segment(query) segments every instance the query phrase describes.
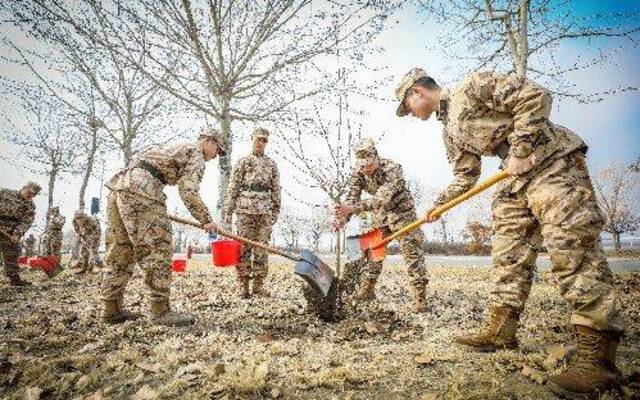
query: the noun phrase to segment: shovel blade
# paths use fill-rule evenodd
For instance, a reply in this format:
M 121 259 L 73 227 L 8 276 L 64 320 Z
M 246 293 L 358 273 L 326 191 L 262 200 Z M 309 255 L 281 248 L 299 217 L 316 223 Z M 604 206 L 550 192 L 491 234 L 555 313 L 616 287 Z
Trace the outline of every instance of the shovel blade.
M 329 292 L 334 279 L 334 273 L 332 269 L 309 250 L 303 250 L 300 256 L 300 260 L 296 264 L 294 268 L 294 272 L 301 277 L 315 290 L 325 298 Z
M 346 240 L 346 246 L 348 257 L 348 262 L 356 261 L 362 258 L 369 257 L 375 261 L 382 261 L 386 256 L 386 247 L 384 246 L 371 249 L 383 240 L 383 233 L 379 228 L 356 235 L 348 236 Z

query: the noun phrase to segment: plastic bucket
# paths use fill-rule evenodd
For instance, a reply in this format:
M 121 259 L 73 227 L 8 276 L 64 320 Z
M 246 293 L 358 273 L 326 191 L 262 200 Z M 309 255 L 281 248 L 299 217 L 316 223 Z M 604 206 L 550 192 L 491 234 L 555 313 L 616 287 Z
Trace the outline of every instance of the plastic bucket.
M 234 240 L 218 240 L 211 243 L 213 262 L 216 267 L 225 267 L 237 265 L 240 261 L 241 249 L 241 243 Z
M 20 265 L 27 265 L 28 261 L 28 260 L 27 256 L 19 256 L 17 260 L 17 263 Z
M 178 258 L 180 259 L 176 259 L 172 260 L 172 271 L 179 273 L 184 273 L 186 268 L 187 261 L 186 259 Z

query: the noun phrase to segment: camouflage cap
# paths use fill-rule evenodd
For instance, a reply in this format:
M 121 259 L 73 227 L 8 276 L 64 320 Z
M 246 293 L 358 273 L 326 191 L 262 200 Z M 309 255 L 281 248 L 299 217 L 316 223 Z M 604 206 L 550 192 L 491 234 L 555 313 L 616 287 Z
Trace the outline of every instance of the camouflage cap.
M 198 138 L 199 139 L 206 137 L 211 139 L 217 143 L 218 149 L 218 154 L 222 156 L 226 156 L 226 146 L 222 138 L 221 133 L 217 130 L 207 126 L 203 128 Z
M 370 138 L 361 138 L 356 144 L 354 149 L 356 158 L 360 159 L 364 159 L 369 158 L 373 156 L 377 156 L 377 151 L 375 146 L 375 142 Z
M 396 114 L 401 117 L 405 116 L 409 114 L 409 110 L 405 107 L 404 100 L 408 89 L 412 87 L 415 82 L 422 78 L 429 76 L 426 71 L 420 68 L 414 68 L 405 74 L 397 86 L 395 90 L 395 97 L 400 103 L 397 109 Z
M 23 187 L 23 189 L 27 189 L 37 194 L 41 191 L 41 186 L 38 184 L 32 181 L 28 181 Z
M 267 129 L 263 128 L 260 127 L 255 129 L 252 134 L 252 138 L 258 137 L 267 138 L 268 140 L 270 133 Z

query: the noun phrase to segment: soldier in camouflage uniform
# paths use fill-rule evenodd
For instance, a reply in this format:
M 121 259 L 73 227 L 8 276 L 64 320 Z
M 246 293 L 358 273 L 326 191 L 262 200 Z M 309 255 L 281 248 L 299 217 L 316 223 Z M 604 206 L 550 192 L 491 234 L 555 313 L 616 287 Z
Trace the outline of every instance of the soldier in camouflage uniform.
M 180 196 L 191 213 L 203 226 L 206 231 L 213 232 L 218 226 L 213 223 L 208 209 L 198 194 L 207 161 L 214 159 L 218 154 L 225 155 L 224 145 L 218 132 L 206 127 L 195 142 L 154 147 L 143 152 L 130 163 L 128 167 L 111 178 L 107 185 L 111 191 L 108 197 L 106 243 L 107 250 L 105 258 L 106 270 L 102 288 L 102 296 L 104 304 L 103 319 L 106 323 L 112 324 L 134 319 L 138 316 L 125 310 L 122 305 L 125 288 L 133 272 L 134 264 L 138 264 L 144 272 L 144 280 L 148 288 L 150 301 L 150 320 L 156 324 L 174 326 L 192 324 L 195 319 L 189 315 L 172 312 L 170 308 L 170 295 L 172 248 L 172 226 L 166 208 L 166 197 L 162 189 L 168 185 L 177 185 Z
M 269 132 L 263 128 L 258 128 L 252 133 L 253 148 L 251 154 L 240 159 L 234 168 L 228 190 L 226 202 L 226 223 L 231 223 L 233 213 L 236 213 L 236 234 L 259 242 L 268 243 L 271 237 L 272 227 L 279 215 L 281 203 L 281 190 L 278 170 L 274 161 L 265 154 L 265 149 L 268 142 Z M 269 297 L 270 293 L 263 287 L 268 271 L 268 255 L 265 251 L 244 246 L 240 262 L 236 267 L 239 296 L 243 298 L 249 298 L 249 282 L 253 274 L 253 294 L 262 297 Z M 253 255 L 253 265 L 251 259 Z
M 73 222 L 73 226 L 78 238 L 80 248 L 78 258 L 74 263 L 74 267 L 78 273 L 92 272 L 94 268 L 101 268 L 102 264 L 98 252 L 101 234 L 100 222 L 96 217 L 85 214 L 81 209 L 75 212 Z
M 29 257 L 33 257 L 35 254 L 35 242 L 36 242 L 35 238 L 33 234 L 30 234 L 24 242 L 25 256 Z
M 449 161 L 453 166 L 455 181 L 440 195 L 435 207 L 472 188 L 481 173 L 481 156 L 498 156 L 511 176 L 499 189 L 493 201 L 492 247 L 494 284 L 490 297 L 490 312 L 483 328 L 477 332 L 456 338 L 458 342 L 484 351 L 517 347 L 516 333 L 520 317 L 531 288 L 538 248 L 543 238 L 552 262 L 552 271 L 557 277 L 559 290 L 572 308 L 571 322 L 575 327 L 578 342 L 576 356 L 570 361 L 566 372 L 549 378 L 548 385 L 554 392 L 569 396 L 596 393 L 616 384 L 620 375 L 615 365 L 615 356 L 621 333 L 617 323 L 616 298 L 612 275 L 601 246 L 600 235 L 603 225 L 603 216 L 598 206 L 585 161 L 587 147 L 580 137 L 568 129 L 550 122 L 551 97 L 548 91 L 533 82 L 510 75 L 495 73 L 476 73 L 469 76 L 456 88 L 450 91 L 440 87 L 421 69 L 414 69 L 405 76 L 397 87 L 396 96 L 400 103 L 396 114 L 403 116 L 409 114 L 426 121 L 433 112 L 444 125 L 443 135 Z
M 0 251 L 4 264 L 4 270 L 12 286 L 23 286 L 30 285 L 30 283 L 21 279 L 19 275 L 19 269 L 17 263 L 18 258 L 20 255 L 20 241 L 25 232 L 29 229 L 35 218 L 35 205 L 32 198 L 39 193 L 41 189 L 39 185 L 33 182 L 29 182 L 20 190 L 0 189 L 0 229 L 5 233 L 11 236 L 11 239 L 0 233 Z
M 47 226 L 45 234 L 45 241 L 43 255 L 48 256 L 52 255 L 56 257 L 59 263 L 61 259 L 61 250 L 63 238 L 63 229 L 66 219 L 65 217 L 60 214 L 59 207 L 51 207 L 49 210 Z
M 351 176 L 349 193 L 346 202 L 336 207 L 336 225 L 341 228 L 353 213 L 357 214 L 368 211 L 373 213 L 373 227 L 381 229 L 385 237 L 416 220 L 416 214 L 413 196 L 407 188 L 402 168 L 399 164 L 379 156 L 372 139 L 364 138 L 355 146 L 355 154 L 358 160 Z M 411 281 L 413 290 L 414 308 L 418 313 L 426 309 L 425 291 L 428 282 L 424 260 L 424 245 L 425 239 L 423 231 L 418 229 L 399 238 L 401 248 Z M 382 270 L 382 261 L 373 261 L 369 260 L 365 269 L 362 283 L 355 299 L 367 301 L 375 299 L 375 285 Z M 372 197 L 361 201 L 362 192 L 368 192 Z

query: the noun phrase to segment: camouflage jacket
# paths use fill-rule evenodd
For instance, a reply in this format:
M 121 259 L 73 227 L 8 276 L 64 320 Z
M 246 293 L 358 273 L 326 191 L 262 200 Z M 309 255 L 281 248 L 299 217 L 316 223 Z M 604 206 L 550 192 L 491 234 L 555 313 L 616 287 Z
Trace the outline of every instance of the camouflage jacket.
M 274 221 L 280 212 L 281 202 L 281 191 L 278 168 L 274 161 L 266 155 L 260 155 L 253 153 L 240 159 L 233 170 L 227 193 L 225 214 L 229 217 L 232 213 L 255 214 L 272 213 Z
M 63 228 L 65 223 L 66 219 L 65 217 L 58 213 L 54 213 L 56 214 L 50 214 L 48 220 L 47 227 L 47 231 L 49 232 L 58 231 L 62 231 Z
M 380 158 L 380 164 L 376 171 L 369 176 L 356 171 L 351 174 L 349 191 L 346 201 L 355 206 L 354 215 L 369 211 L 373 213 L 373 227 L 379 227 L 396 223 L 402 220 L 409 220 L 415 218 L 415 208 L 413 196 L 406 187 L 402 166 L 388 159 Z M 363 191 L 371 195 L 369 199 L 361 200 L 361 195 Z
M 17 237 L 22 237 L 33 223 L 35 216 L 35 205 L 33 200 L 26 200 L 20 195 L 20 191 L 1 188 L 0 191 L 0 227 L 8 233 Z
M 107 185 L 112 191 L 127 191 L 165 204 L 167 196 L 162 192 L 165 185 L 177 185 L 180 196 L 190 212 L 200 223 L 205 224 L 211 222 L 209 211 L 199 194 L 201 181 L 205 170 L 205 162 L 202 152 L 195 143 L 186 143 L 182 144 L 172 144 L 153 147 L 143 152 L 131 162 L 127 169 L 121 171 L 110 179 Z M 149 166 L 160 175 L 156 177 L 148 170 Z
M 99 221 L 96 217 L 89 216 L 83 213 L 84 214 L 75 215 L 73 221 L 73 226 L 75 231 L 79 237 L 82 242 L 89 244 L 95 243 L 100 241 L 101 233 L 101 229 Z
M 436 117 L 444 123 L 443 136 L 448 158 L 453 167 L 455 179 L 438 198 L 436 204 L 442 204 L 461 194 L 475 185 L 481 173 L 481 156 L 497 156 L 501 158 L 504 166 L 508 157 L 526 157 L 535 151 L 536 157 L 536 166 L 527 174 L 517 177 L 508 178 L 506 185 L 511 185 L 511 191 L 516 192 L 523 188 L 530 179 L 555 160 L 577 150 L 586 151 L 587 147 L 581 138 L 566 128 L 552 124 L 549 120 L 552 99 L 547 90 L 528 80 L 522 80 L 513 75 L 483 72 L 470 75 L 458 87 L 451 91 L 443 90 L 440 100 L 440 108 Z

